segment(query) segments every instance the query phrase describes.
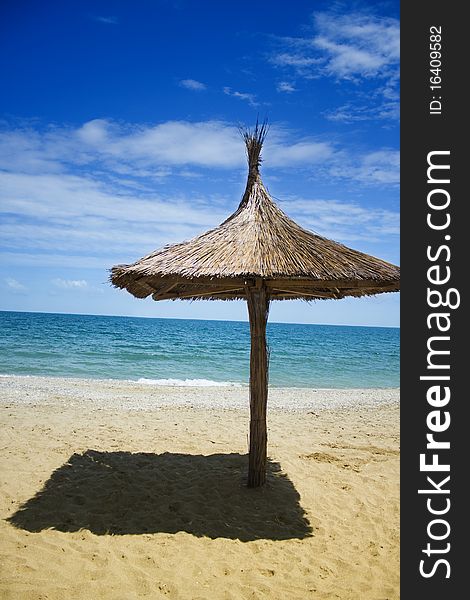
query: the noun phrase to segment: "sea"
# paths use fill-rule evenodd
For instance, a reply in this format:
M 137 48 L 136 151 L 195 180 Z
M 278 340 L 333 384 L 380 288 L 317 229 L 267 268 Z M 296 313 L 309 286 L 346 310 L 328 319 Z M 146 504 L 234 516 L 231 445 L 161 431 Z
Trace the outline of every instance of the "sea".
M 125 317 L 0 311 L 0 375 L 42 376 L 126 380 L 152 385 L 207 386 L 248 386 L 250 338 L 248 322 Z M 268 323 L 267 332 L 270 357 L 269 385 L 273 387 L 328 388 L 387 388 L 399 386 L 399 342 L 400 332 L 398 328 Z

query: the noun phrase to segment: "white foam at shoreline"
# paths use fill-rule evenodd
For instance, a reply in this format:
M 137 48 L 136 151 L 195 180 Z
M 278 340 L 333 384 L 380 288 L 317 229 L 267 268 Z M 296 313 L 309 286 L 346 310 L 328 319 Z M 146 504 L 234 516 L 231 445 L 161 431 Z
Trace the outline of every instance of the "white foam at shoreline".
M 158 386 L 179 387 L 243 387 L 239 383 L 224 381 L 220 382 L 204 379 L 185 379 L 185 380 L 169 378 L 170 379 L 159 379 L 139 378 L 135 383 Z
M 227 386 L 175 385 L 150 385 L 133 381 L 74 379 L 32 376 L 28 377 L 15 376 L 2 378 L 0 385 L 0 401 L 17 404 L 34 405 L 81 406 L 84 411 L 91 408 L 111 410 L 152 410 L 163 408 L 241 409 L 247 412 L 249 405 L 249 392 L 247 386 Z M 399 390 L 395 388 L 385 389 L 333 389 L 325 390 L 301 388 L 270 388 L 268 402 L 269 410 L 293 411 L 308 411 L 327 410 L 343 408 L 362 409 L 366 407 L 399 402 Z

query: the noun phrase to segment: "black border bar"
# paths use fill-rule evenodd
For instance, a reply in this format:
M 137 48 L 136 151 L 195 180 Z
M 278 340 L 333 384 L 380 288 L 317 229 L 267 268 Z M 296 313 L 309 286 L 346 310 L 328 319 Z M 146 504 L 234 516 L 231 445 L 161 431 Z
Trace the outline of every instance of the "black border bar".
M 469 423 L 466 419 L 466 406 L 469 401 L 465 383 L 469 351 L 466 347 L 470 328 L 466 305 L 470 253 L 467 242 L 470 232 L 465 217 L 470 196 L 462 185 L 470 169 L 466 164 L 469 152 L 464 146 L 470 129 L 464 107 L 470 56 L 468 48 L 469 27 L 463 14 L 464 4 L 432 0 L 424 3 L 409 2 L 401 4 L 401 261 L 402 268 L 401 317 L 401 595 L 402 600 L 465 598 L 467 570 L 466 535 L 468 528 L 464 512 L 470 505 L 464 490 L 468 471 L 466 442 L 470 439 Z M 440 57 L 436 55 L 436 43 L 440 43 Z M 436 449 L 431 440 L 444 443 Z M 436 470 L 429 470 L 434 460 Z M 429 317 L 439 312 L 442 317 Z

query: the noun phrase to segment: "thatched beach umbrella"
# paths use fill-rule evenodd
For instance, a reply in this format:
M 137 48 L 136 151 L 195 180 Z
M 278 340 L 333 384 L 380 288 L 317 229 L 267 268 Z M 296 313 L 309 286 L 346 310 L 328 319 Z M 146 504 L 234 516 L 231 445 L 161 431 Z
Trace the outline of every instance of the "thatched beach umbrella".
M 315 234 L 302 228 L 277 207 L 264 186 L 259 173 L 261 148 L 266 134 L 266 126 L 257 124 L 255 131 L 244 133 L 249 169 L 246 189 L 237 210 L 219 226 L 186 242 L 168 245 L 129 265 L 118 265 L 112 268 L 111 281 L 114 286 L 126 289 L 137 298 L 152 297 L 155 301 L 171 299 L 247 300 L 251 338 L 250 373 L 250 431 L 248 485 L 254 487 L 264 484 L 266 475 L 267 443 L 266 413 L 268 386 L 268 352 L 266 342 L 266 326 L 270 300 L 301 299 L 308 300 L 370 295 L 399 290 L 400 269 L 391 264 Z

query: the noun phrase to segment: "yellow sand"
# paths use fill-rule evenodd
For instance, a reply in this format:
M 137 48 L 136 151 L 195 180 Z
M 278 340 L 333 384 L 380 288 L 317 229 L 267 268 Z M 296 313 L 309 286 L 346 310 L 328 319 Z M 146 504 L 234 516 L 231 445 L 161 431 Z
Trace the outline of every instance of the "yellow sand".
M 35 378 L 1 378 L 1 493 L 0 598 L 28 600 L 165 598 L 170 599 L 333 599 L 390 600 L 399 598 L 399 493 L 398 390 L 323 391 L 274 390 L 272 404 L 294 407 L 299 396 L 304 400 L 303 410 L 269 410 L 269 474 L 267 487 L 252 491 L 243 486 L 246 463 L 248 410 L 225 408 L 231 399 L 237 407 L 247 403 L 247 388 L 161 388 L 104 382 L 83 382 Z M 139 399 L 152 398 L 152 406 L 143 406 Z M 322 408 L 329 397 L 334 409 Z M 212 402 L 217 408 L 203 407 Z

